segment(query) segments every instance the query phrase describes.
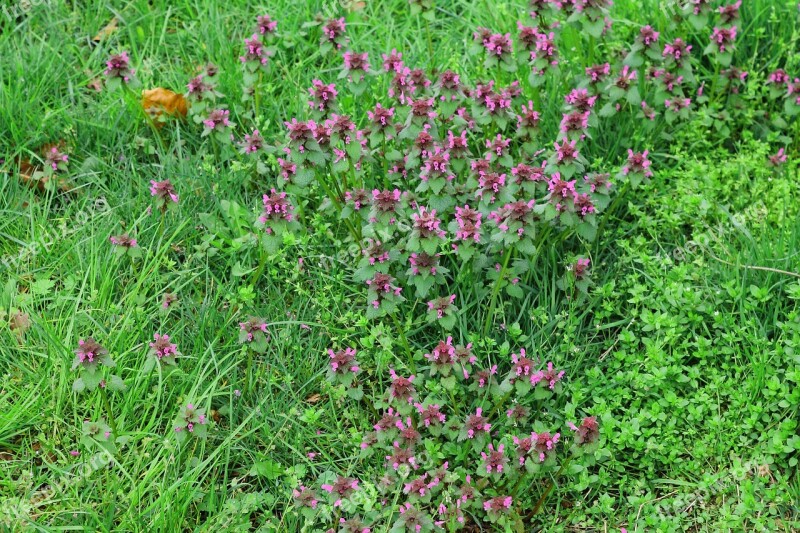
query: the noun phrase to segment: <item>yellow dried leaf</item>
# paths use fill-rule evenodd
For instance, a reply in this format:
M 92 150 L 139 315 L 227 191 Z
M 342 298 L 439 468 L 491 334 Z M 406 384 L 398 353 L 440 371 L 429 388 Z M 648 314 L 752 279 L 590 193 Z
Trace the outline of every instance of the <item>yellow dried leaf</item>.
M 172 116 L 185 117 L 188 110 L 187 102 L 183 96 L 165 88 L 156 88 L 142 91 L 142 105 L 146 112 L 152 117 L 157 117 L 163 113 Z M 160 124 L 157 120 L 155 124 Z
M 110 22 L 93 37 L 93 42 L 99 42 L 104 39 L 108 37 L 116 31 L 118 27 L 117 25 L 118 21 L 116 17 L 113 17 Z

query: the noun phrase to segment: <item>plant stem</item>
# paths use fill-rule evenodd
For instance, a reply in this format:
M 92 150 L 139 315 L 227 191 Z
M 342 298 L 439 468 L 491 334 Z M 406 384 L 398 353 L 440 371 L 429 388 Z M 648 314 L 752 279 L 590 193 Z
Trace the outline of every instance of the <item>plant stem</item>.
M 429 61 L 432 61 L 434 56 L 433 49 L 431 32 L 430 31 L 430 22 L 426 17 L 425 22 L 426 32 L 427 38 L 429 57 L 428 56 Z
M 257 120 L 259 115 L 260 99 L 260 93 L 259 89 L 261 84 L 263 73 L 260 69 L 259 71 L 258 80 L 254 88 L 254 120 L 257 125 Z
M 532 515 L 536 515 L 543 504 L 546 498 L 555 486 L 555 481 L 558 477 L 565 469 L 569 465 L 571 461 L 573 456 L 569 456 L 564 462 L 556 473 L 544 492 L 537 502 L 532 512 Z
M 505 253 L 501 270 L 499 276 L 494 285 L 491 297 L 489 308 L 486 317 L 483 330 L 483 337 L 486 337 L 489 329 L 494 311 L 496 299 L 499 292 L 502 281 L 505 275 L 510 258 L 512 254 L 513 248 L 509 247 Z
M 266 265 L 267 259 L 267 254 L 263 247 L 259 245 L 260 254 L 259 265 L 253 276 L 251 277 L 250 284 L 255 287 L 256 282 L 262 275 Z
M 107 414 L 107 418 L 113 434 L 115 439 L 119 436 L 116 423 L 105 388 L 101 387 L 100 390 L 102 400 Z
M 406 350 L 410 364 L 412 373 L 416 373 L 415 361 L 414 363 L 412 352 L 404 330 L 395 312 L 390 316 L 392 316 L 400 338 L 403 345 Z

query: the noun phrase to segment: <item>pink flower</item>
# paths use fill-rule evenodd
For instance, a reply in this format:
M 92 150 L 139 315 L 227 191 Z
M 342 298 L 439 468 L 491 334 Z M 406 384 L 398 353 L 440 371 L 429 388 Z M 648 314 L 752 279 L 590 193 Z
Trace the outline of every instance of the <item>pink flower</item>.
M 575 432 L 575 442 L 579 445 L 587 445 L 596 442 L 599 438 L 599 425 L 595 417 L 585 417 L 579 426 L 575 426 L 572 422 L 568 422 L 568 426 Z
M 110 79 L 118 79 L 123 83 L 127 84 L 131 81 L 136 71 L 130 68 L 130 59 L 126 50 L 118 54 L 113 55 L 106 61 L 107 67 L 104 74 Z
M 69 159 L 68 155 L 60 152 L 57 147 L 53 146 L 45 153 L 45 165 L 54 171 L 65 170 Z
M 776 154 L 769 156 L 769 165 L 776 167 L 780 166 L 787 161 L 787 156 L 786 156 L 784 148 L 780 148 Z
M 412 375 L 407 378 L 399 375 L 395 373 L 394 369 L 389 370 L 392 382 L 389 387 L 388 394 L 390 400 L 413 404 L 413 395 L 417 392 L 412 384 L 416 376 Z
M 681 38 L 676 38 L 673 42 L 665 45 L 663 52 L 663 57 L 669 57 L 678 63 L 681 63 L 689 54 L 693 46 L 686 44 Z
M 445 314 L 449 312 L 455 300 L 456 296 L 455 294 L 443 297 L 432 300 L 427 303 L 429 311 L 435 311 L 437 319 L 442 319 Z
M 348 73 L 350 81 L 359 81 L 364 79 L 363 74 L 369 71 L 370 67 L 368 59 L 368 53 L 356 53 L 348 50 L 343 56 L 345 69 Z M 358 75 L 358 80 L 354 80 L 352 76 L 354 73 Z
M 714 27 L 711 38 L 712 42 L 716 44 L 719 50 L 719 52 L 724 53 L 732 46 L 737 34 L 737 29 L 735 25 L 729 28 L 724 28 Z
M 333 83 L 329 84 L 325 84 L 321 81 L 317 79 L 312 81 L 312 87 L 307 90 L 311 96 L 311 100 L 308 101 L 308 105 L 313 109 L 323 112 L 326 112 L 334 107 L 338 93 Z
M 252 134 L 245 134 L 244 141 L 241 142 L 242 152 L 246 154 L 253 154 L 262 150 L 263 150 L 265 144 L 263 138 L 260 134 L 258 130 L 253 130 Z
M 170 342 L 170 338 L 167 334 L 161 335 L 155 332 L 154 337 L 154 342 L 149 343 L 150 353 L 159 360 L 172 361 L 179 355 L 176 344 Z
M 333 372 L 337 374 L 358 373 L 360 369 L 355 359 L 356 351 L 352 348 L 348 348 L 334 352 L 330 348 L 328 352 L 330 359 L 330 365 Z
M 507 34 L 493 34 L 488 39 L 483 41 L 483 45 L 490 54 L 499 58 L 506 56 L 512 52 L 512 42 L 510 34 L 506 33 Z
M 179 200 L 179 198 L 174 188 L 169 179 L 158 182 L 154 180 L 151 180 L 151 185 L 150 189 L 151 195 L 164 205 L 168 204 L 170 202 L 177 204 Z
M 609 62 L 604 64 L 596 65 L 585 68 L 585 74 L 588 76 L 591 83 L 595 84 L 602 83 L 610 73 L 610 66 Z
M 286 198 L 287 192 L 277 192 L 273 187 L 270 194 L 264 194 L 262 198 L 263 206 L 263 210 L 262 214 L 259 218 L 259 222 L 265 224 L 269 222 L 291 221 L 295 218 L 292 212 L 294 208 Z M 269 233 L 270 228 L 267 228 Z
M 491 428 L 487 418 L 482 415 L 482 408 L 477 408 L 475 414 L 468 415 L 466 419 L 464 428 L 466 433 L 467 438 L 471 439 L 475 438 L 478 434 L 488 435 Z
M 632 150 L 628 148 L 628 163 L 622 168 L 622 173 L 626 175 L 630 173 L 642 174 L 646 177 L 652 177 L 653 173 L 650 169 L 651 163 L 647 158 L 649 154 L 648 149 L 640 153 L 636 153 Z
M 312 490 L 302 485 L 299 488 L 292 491 L 293 497 L 298 506 L 305 507 L 309 507 L 315 510 L 319 502 L 318 498 Z
M 769 74 L 768 83 L 776 85 L 786 85 L 790 82 L 790 78 L 784 69 L 778 69 Z
M 655 31 L 650 25 L 645 25 L 640 31 L 640 33 L 637 39 L 644 46 L 649 48 L 658 42 L 659 37 L 660 33 Z
M 110 241 L 113 245 L 128 249 L 130 248 L 134 248 L 138 246 L 136 239 L 129 237 L 126 233 L 121 235 L 113 236 L 110 237 Z
M 397 50 L 393 49 L 390 54 L 382 54 L 383 64 L 383 69 L 387 72 L 399 72 L 404 66 L 402 60 L 402 53 L 397 52 Z
M 267 65 L 269 58 L 269 53 L 263 46 L 258 34 L 253 34 L 250 39 L 245 39 L 245 46 L 246 50 L 244 55 L 239 58 L 242 63 L 249 63 L 259 65 Z
M 490 513 L 496 513 L 494 514 L 502 513 L 510 509 L 512 504 L 513 500 L 511 496 L 498 496 L 483 502 L 483 506 L 484 510 Z
M 268 35 L 273 34 L 276 30 L 278 22 L 273 20 L 270 15 L 266 14 L 257 17 L 257 24 L 259 29 L 259 33 L 263 35 Z
M 740 17 L 739 10 L 742 4 L 741 0 L 737 0 L 734 4 L 718 7 L 718 11 L 720 15 L 720 19 L 723 24 L 731 24 L 737 21 Z
M 335 49 L 340 49 L 347 40 L 344 36 L 346 29 L 345 20 L 343 17 L 338 19 L 329 19 L 322 28 L 323 35 L 320 41 L 324 44 L 328 43 L 334 45 Z
M 490 474 L 493 473 L 501 474 L 508 463 L 508 459 L 505 455 L 504 450 L 504 445 L 500 444 L 496 450 L 492 444 L 488 444 L 488 453 L 484 452 L 481 452 L 481 457 L 483 460 L 483 465 L 486 469 L 486 472 Z

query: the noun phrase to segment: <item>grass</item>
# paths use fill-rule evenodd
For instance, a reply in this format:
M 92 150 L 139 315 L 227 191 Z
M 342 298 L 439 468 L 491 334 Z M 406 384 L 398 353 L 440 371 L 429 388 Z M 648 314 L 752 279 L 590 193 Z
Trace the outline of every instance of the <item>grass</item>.
M 381 396 L 388 367 L 407 367 L 439 341 L 442 333 L 409 312 L 395 320 L 367 320 L 362 285 L 352 280 L 355 249 L 344 228 L 310 198 L 302 217 L 308 233 L 290 238 L 281 253 L 265 262 L 250 242 L 252 212 L 270 183 L 239 156 L 218 157 L 191 122 L 174 121 L 155 135 L 134 105 L 116 93 L 85 88 L 102 71 L 108 54 L 126 48 L 145 87 L 163 86 L 181 92 L 198 68 L 210 61 L 220 67 L 220 86 L 240 132 L 257 128 L 270 140 L 283 136 L 283 121 L 304 114 L 311 79 L 335 80 L 340 60 L 319 55 L 317 29 L 303 25 L 316 17 L 346 16 L 352 49 L 368 51 L 375 67 L 381 54 L 397 47 L 407 64 L 440 71 L 451 67 L 474 81 L 490 76 L 479 57 L 464 56 L 477 26 L 515 33 L 523 2 L 440 0 L 428 36 L 425 19 L 409 16 L 405 0 L 373 2 L 350 14 L 336 3 L 272 1 L 264 7 L 279 23 L 282 38 L 256 114 L 252 103 L 235 104 L 241 93 L 240 49 L 259 12 L 245 2 L 136 0 L 117 2 L 89 0 L 8 7 L 0 19 L 0 257 L 0 311 L 24 310 L 34 323 L 21 340 L 10 328 L 0 328 L 0 496 L 0 527 L 15 531 L 99 530 L 302 531 L 305 518 L 291 506 L 291 489 L 329 470 L 365 479 L 375 467 L 357 451 L 375 413 L 370 403 L 353 404 L 325 381 L 328 347 L 351 345 L 371 354 L 364 385 L 366 396 Z M 601 420 L 604 460 L 592 467 L 574 467 L 548 498 L 545 512 L 524 525 L 532 530 L 724 531 L 793 531 L 799 527 L 798 506 L 800 315 L 797 121 L 779 133 L 750 106 L 740 111 L 730 135 L 711 134 L 708 117 L 730 106 L 716 99 L 690 121 L 669 126 L 660 119 L 651 131 L 610 120 L 599 125 L 585 155 L 596 167 L 617 168 L 628 146 L 653 145 L 654 180 L 621 201 L 591 249 L 596 283 L 586 300 L 568 299 L 556 285 L 565 261 L 562 248 L 544 247 L 523 282 L 527 292 L 521 300 L 498 298 L 483 284 L 459 284 L 455 343 L 475 342 L 494 363 L 521 347 L 556 364 L 570 376 L 564 416 L 593 412 Z M 543 138 L 554 138 L 571 73 L 616 52 L 645 22 L 669 32 L 671 17 L 654 0 L 618 1 L 613 12 L 619 37 L 591 49 L 575 28 L 565 30 L 561 47 L 563 80 L 551 80 L 543 93 Z M 800 25 L 792 2 L 754 0 L 745 4 L 736 63 L 756 78 L 779 66 L 797 74 Z M 104 341 L 129 389 L 111 396 L 112 411 L 125 437 L 118 454 L 81 444 L 82 422 L 107 413 L 100 396 L 73 394 L 72 351 L 88 334 Z M 61 140 L 69 146 L 72 193 L 33 190 L 18 179 L 18 159 L 36 159 L 39 146 Z M 185 403 L 200 402 L 215 423 L 208 438 L 179 445 L 171 435 L 174 416 Z M 141 371 L 153 332 L 169 332 L 183 355 L 175 369 Z M 270 323 L 269 351 L 252 357 L 238 341 L 238 324 L 252 313 Z M 151 179 L 180 184 L 180 211 L 149 216 Z M 134 228 L 145 255 L 141 262 L 111 255 L 108 237 Z M 342 95 L 342 106 L 362 115 L 377 97 Z M 786 145 L 791 161 L 779 172 L 764 164 L 777 145 Z M 92 39 L 114 16 L 120 28 L 97 44 Z M 160 305 L 165 292 L 178 294 L 178 303 L 167 310 Z M 533 501 L 549 490 L 544 482 L 530 484 Z M 699 63 L 698 76 L 714 72 L 706 57 Z M 501 72 L 502 85 L 515 77 Z

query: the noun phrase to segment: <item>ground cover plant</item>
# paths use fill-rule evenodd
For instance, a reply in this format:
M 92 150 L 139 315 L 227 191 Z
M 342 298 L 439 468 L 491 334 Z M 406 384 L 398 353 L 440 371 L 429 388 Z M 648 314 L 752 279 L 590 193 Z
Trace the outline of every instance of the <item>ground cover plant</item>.
M 13 531 L 74 529 L 136 531 L 188 529 L 234 531 L 792 531 L 798 527 L 800 293 L 798 144 L 800 137 L 800 6 L 791 1 L 490 1 L 272 2 L 108 1 L 18 3 L 4 9 L 0 20 L 2 253 L 0 427 L 2 527 Z

